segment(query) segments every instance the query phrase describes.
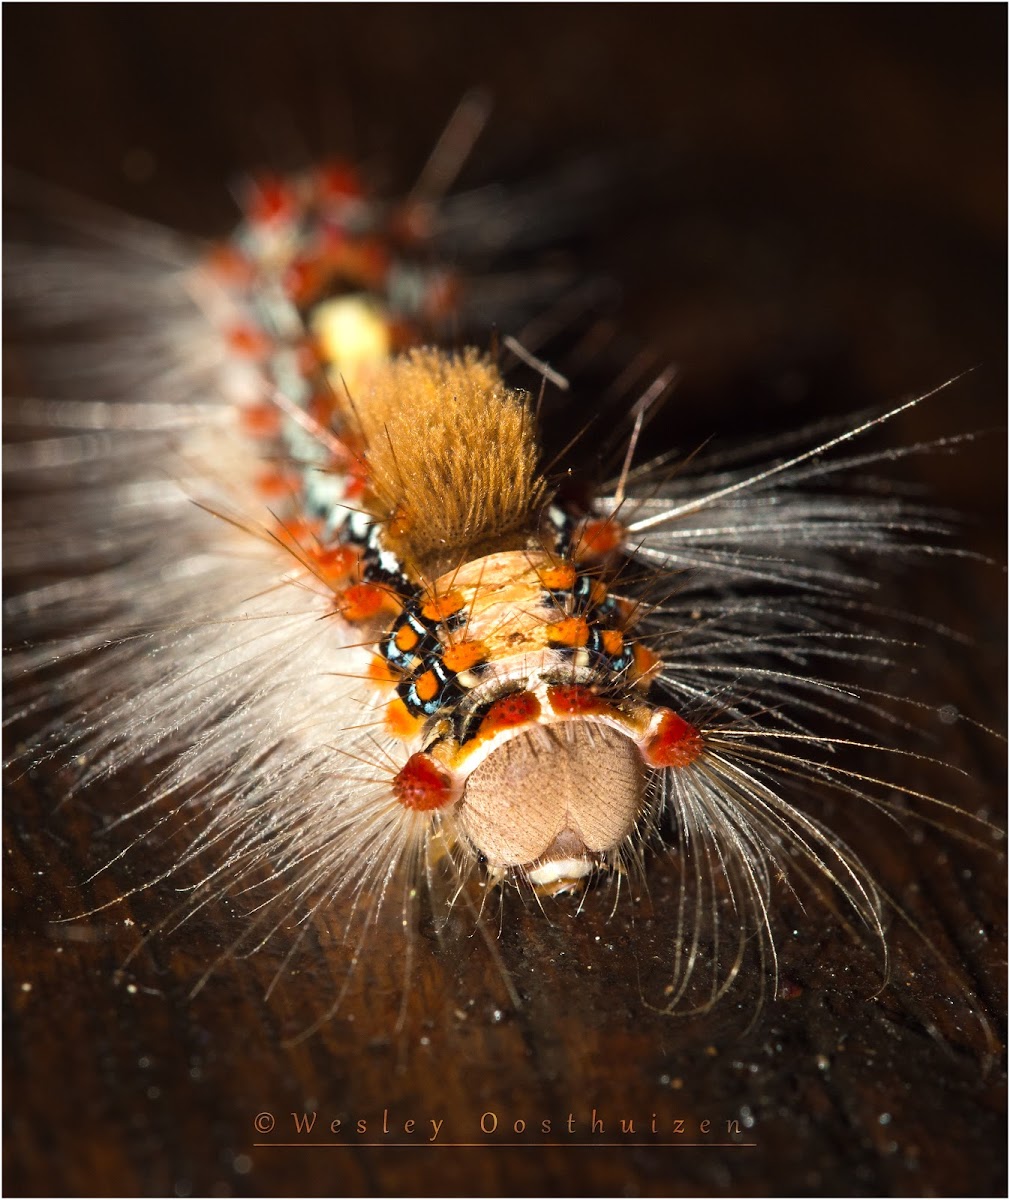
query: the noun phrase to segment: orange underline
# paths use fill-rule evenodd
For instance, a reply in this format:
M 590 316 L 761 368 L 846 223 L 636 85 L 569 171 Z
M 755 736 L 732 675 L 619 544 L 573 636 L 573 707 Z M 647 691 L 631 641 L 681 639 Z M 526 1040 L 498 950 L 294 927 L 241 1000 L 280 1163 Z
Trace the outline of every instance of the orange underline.
M 757 1143 L 698 1143 L 618 1142 L 578 1142 L 550 1143 L 493 1141 L 473 1143 L 462 1143 L 419 1141 L 414 1143 L 406 1142 L 339 1142 L 253 1143 L 254 1148 L 340 1148 L 361 1147 L 404 1148 L 495 1148 L 499 1147 L 514 1148 L 616 1148 L 756 1148 Z

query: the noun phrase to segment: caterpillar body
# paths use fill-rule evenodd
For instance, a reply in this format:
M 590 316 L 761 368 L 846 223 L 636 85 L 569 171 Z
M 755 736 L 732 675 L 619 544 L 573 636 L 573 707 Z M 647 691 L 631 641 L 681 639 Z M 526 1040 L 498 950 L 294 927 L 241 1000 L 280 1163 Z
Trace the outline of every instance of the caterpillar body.
M 135 762 L 149 764 L 150 782 L 134 813 L 187 828 L 201 814 L 177 867 L 211 856 L 215 864 L 186 901 L 186 911 L 262 886 L 269 893 L 236 943 L 248 947 L 333 906 L 371 911 L 400 902 L 408 925 L 420 881 L 448 883 L 448 901 L 516 888 L 546 907 L 605 878 L 641 877 L 652 852 L 675 855 L 683 882 L 670 922 L 667 1008 L 708 1007 L 727 992 L 755 952 L 760 970 L 775 972 L 775 895 L 781 879 L 841 893 L 866 930 L 884 939 L 884 898 L 855 848 L 817 813 L 818 794 L 900 813 L 908 803 L 943 819 L 947 806 L 889 774 L 847 764 L 847 747 L 895 759 L 908 752 L 873 741 L 867 725 L 903 699 L 857 680 L 860 670 L 887 662 L 901 643 L 874 631 L 873 561 L 936 549 L 948 530 L 930 509 L 878 489 L 847 493 L 842 480 L 887 456 L 853 446 L 862 435 L 919 400 L 786 448 L 758 467 L 733 454 L 634 462 L 646 419 L 673 379 L 664 372 L 631 409 L 633 428 L 619 475 L 592 490 L 571 488 L 542 461 L 534 398 L 510 384 L 485 344 L 446 348 L 446 334 L 468 323 L 467 280 L 432 259 L 432 203 L 381 206 L 346 166 L 291 178 L 263 178 L 247 188 L 244 219 L 230 242 L 208 252 L 142 229 L 112 258 L 99 221 L 77 250 L 14 272 L 13 298 L 73 335 L 43 372 L 63 399 L 18 401 L 17 420 L 53 431 L 7 449 L 7 477 L 23 493 L 7 505 L 7 564 L 33 583 L 8 600 L 8 622 L 22 641 L 5 660 L 20 697 L 11 716 L 54 713 L 28 760 L 69 753 L 82 761 L 81 788 Z M 545 387 L 565 382 L 541 363 Z M 65 399 L 68 382 L 94 394 Z

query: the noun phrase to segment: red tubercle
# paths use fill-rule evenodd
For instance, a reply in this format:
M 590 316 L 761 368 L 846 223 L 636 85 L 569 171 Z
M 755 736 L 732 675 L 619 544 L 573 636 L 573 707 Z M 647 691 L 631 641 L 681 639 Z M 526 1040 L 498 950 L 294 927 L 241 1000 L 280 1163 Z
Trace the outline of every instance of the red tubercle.
M 339 277 L 358 286 L 378 290 L 384 284 L 391 262 L 390 252 L 381 240 L 371 237 L 352 237 L 338 227 L 330 225 L 325 229 L 321 241 L 319 263 L 328 278 Z
M 583 617 L 567 617 L 548 625 L 546 631 L 549 645 L 571 648 L 579 648 L 584 647 L 588 644 L 590 634 L 588 622 Z
M 367 478 L 355 475 L 352 473 L 345 487 L 344 499 L 348 501 L 360 501 L 364 496 L 368 488 Z
M 243 289 L 248 287 L 255 278 L 256 270 L 254 265 L 246 255 L 233 243 L 225 242 L 212 247 L 205 260 L 206 268 L 219 283 L 230 289 Z
M 269 354 L 273 344 L 264 332 L 250 322 L 233 326 L 225 333 L 225 339 L 229 349 L 240 357 L 257 360 L 263 359 Z
M 569 563 L 561 563 L 554 566 L 543 568 L 538 571 L 538 579 L 546 589 L 554 591 L 566 591 L 573 588 L 576 580 L 577 574 L 573 565 Z
M 631 679 L 643 685 L 651 680 L 662 665 L 662 658 L 640 642 L 636 642 L 633 646 L 633 663 L 629 674 Z
M 704 749 L 704 738 L 700 731 L 673 711 L 661 708 L 657 710 L 651 731 L 642 747 L 642 753 L 647 765 L 659 768 L 681 768 L 689 766 L 700 757 Z
M 613 518 L 588 518 L 583 524 L 575 544 L 574 557 L 579 561 L 600 559 L 605 558 L 620 548 L 625 536 L 623 526 Z
M 394 637 L 394 645 L 400 651 L 405 654 L 409 653 L 416 649 L 421 640 L 421 636 L 411 624 L 404 624 L 397 631 Z
M 548 688 L 548 697 L 553 711 L 557 716 L 570 717 L 601 715 L 613 715 L 614 711 L 613 706 L 594 692 L 590 688 L 578 685 L 555 685 Z
M 368 621 L 384 611 L 399 612 L 402 607 L 394 595 L 386 588 L 374 584 L 360 583 L 349 586 L 337 598 L 337 609 L 345 620 L 354 623 Z
M 624 638 L 622 633 L 618 630 L 613 630 L 605 629 L 601 631 L 602 647 L 605 653 L 612 657 L 616 657 L 622 652 L 624 644 Z
M 317 257 L 300 257 L 295 259 L 288 265 L 283 274 L 282 283 L 285 292 L 296 305 L 306 305 L 322 288 L 326 279 L 326 269 Z
M 349 254 L 349 262 L 353 269 L 352 274 L 367 286 L 377 288 L 385 283 L 391 263 L 391 255 L 387 246 L 377 238 L 365 238 L 354 244 L 353 253 Z
M 305 552 L 319 578 L 328 586 L 332 588 L 343 583 L 352 576 L 358 566 L 359 554 L 355 548 L 341 545 L 325 548 L 316 545 L 308 548 Z
M 483 641 L 475 640 L 462 640 L 444 649 L 442 658 L 444 665 L 451 671 L 457 674 L 471 670 L 474 666 L 487 661 L 490 656 L 490 650 Z
M 395 697 L 387 704 L 384 722 L 385 730 L 393 737 L 406 741 L 416 738 L 421 733 L 424 723 L 423 719 L 411 713 L 400 697 Z M 384 660 L 379 660 L 383 667 L 375 666 L 369 673 L 376 683 L 395 683 L 399 677 Z M 384 668 L 384 674 L 379 673 Z
M 346 161 L 336 159 L 322 165 L 315 173 L 315 185 L 317 197 L 321 204 L 334 203 L 364 198 L 365 192 L 359 173 Z
M 254 482 L 255 489 L 262 498 L 269 500 L 294 497 L 299 494 L 302 484 L 302 478 L 298 473 L 291 470 L 272 468 L 259 473 Z
M 414 677 L 412 683 L 414 692 L 421 703 L 426 704 L 435 700 L 439 693 L 441 685 L 438 677 L 433 670 L 426 670 L 418 676 Z
M 270 403 L 257 403 L 242 407 L 239 411 L 239 421 L 243 433 L 250 437 L 268 439 L 277 437 L 280 433 L 282 422 L 281 414 L 275 405 Z
M 252 180 L 248 186 L 244 209 L 249 222 L 261 225 L 275 225 L 291 220 L 297 212 L 299 206 L 295 192 L 291 184 L 275 176 L 263 175 Z
M 516 691 L 501 697 L 490 706 L 477 731 L 477 738 L 488 738 L 505 729 L 536 722 L 541 715 L 541 706 L 536 696 L 529 691 Z
M 422 603 L 421 613 L 426 619 L 443 623 L 462 610 L 465 605 L 465 599 L 459 591 L 451 590 L 440 595 L 431 595 Z
M 455 790 L 453 777 L 429 755 L 418 751 L 411 756 L 394 778 L 392 788 L 394 796 L 400 804 L 411 811 L 428 812 L 443 808 L 453 800 Z
M 367 670 L 368 677 L 372 682 L 382 685 L 395 684 L 401 677 L 400 673 L 393 667 L 383 655 L 375 653 L 370 660 Z M 398 704 L 403 713 L 409 715 L 405 706 L 397 697 L 391 704 Z

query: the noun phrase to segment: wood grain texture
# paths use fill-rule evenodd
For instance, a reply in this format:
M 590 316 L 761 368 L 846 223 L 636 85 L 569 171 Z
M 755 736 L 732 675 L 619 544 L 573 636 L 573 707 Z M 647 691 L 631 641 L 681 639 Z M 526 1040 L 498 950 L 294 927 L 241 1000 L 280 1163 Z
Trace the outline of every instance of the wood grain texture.
M 651 863 L 650 897 L 617 906 L 602 888 L 578 915 L 561 903 L 546 916 L 511 899 L 488 944 L 461 913 L 441 935 L 424 915 L 412 931 L 413 963 L 394 919 L 374 928 L 351 980 L 338 922 L 314 931 L 270 998 L 265 997 L 287 944 L 221 966 L 194 999 L 190 989 L 235 936 L 242 913 L 215 909 L 152 941 L 120 972 L 139 935 L 173 910 L 175 884 L 141 892 L 85 921 L 53 923 L 120 895 L 173 858 L 173 845 L 143 844 L 88 883 L 88 876 L 124 846 L 124 830 L 107 828 L 145 782 L 140 770 L 62 806 L 69 778 L 42 768 L 6 787 L 6 1192 L 30 1195 L 568 1195 L 996 1195 L 1006 1193 L 1004 1068 L 990 1064 L 983 1027 L 958 997 L 971 986 L 1000 1038 L 1005 1007 L 1004 862 L 928 829 L 916 841 L 883 822 L 856 823 L 852 838 L 892 893 L 913 912 L 940 955 L 896 925 L 890 985 L 880 992 L 880 960 L 820 912 L 780 896 L 784 997 L 757 1010 L 761 981 L 752 976 L 729 1002 L 703 1017 L 671 1018 L 650 1009 L 662 995 L 677 861 Z M 624 319 L 682 373 L 662 436 L 690 446 L 711 434 L 761 435 L 929 388 L 971 366 L 976 371 L 888 434 L 888 443 L 1003 424 L 1005 385 L 1005 12 L 996 6 L 905 9 L 552 6 L 66 6 L 8 8 L 5 18 L 7 160 L 100 201 L 197 233 L 225 232 L 233 213 L 224 185 L 245 167 L 342 149 L 389 167 L 390 186 L 408 186 L 455 100 L 474 82 L 491 87 L 497 111 L 466 181 L 522 176 L 575 152 L 640 141 L 658 162 L 653 184 L 640 186 L 641 218 L 602 221 L 591 261 L 629 281 Z M 930 645 L 916 692 L 1003 728 L 1004 582 L 999 570 L 955 561 L 921 580 L 896 573 L 892 601 L 973 634 L 977 648 Z M 900 469 L 968 516 L 966 546 L 1003 558 L 1005 461 L 998 434 L 954 456 L 914 459 Z M 960 781 L 913 763 L 901 780 L 998 815 L 1003 775 L 1001 744 L 968 724 L 922 717 L 927 743 L 971 774 Z M 314 1112 L 327 1147 L 284 1147 L 293 1112 Z M 736 1141 L 753 1145 L 659 1148 L 645 1131 L 654 1112 L 662 1141 Z M 307 1040 L 291 1042 L 348 985 L 339 1013 Z M 434 1120 L 445 1122 L 434 1145 L 419 1144 Z M 275 1114 L 275 1130 L 257 1134 L 258 1113 Z M 479 1129 L 486 1112 L 499 1117 L 495 1136 Z

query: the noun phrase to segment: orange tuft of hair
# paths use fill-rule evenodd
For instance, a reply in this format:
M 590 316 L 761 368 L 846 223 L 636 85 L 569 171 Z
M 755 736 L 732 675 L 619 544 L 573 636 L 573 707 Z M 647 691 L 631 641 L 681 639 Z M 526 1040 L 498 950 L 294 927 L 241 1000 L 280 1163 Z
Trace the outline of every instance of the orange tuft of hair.
M 521 548 L 534 526 L 547 489 L 537 469 L 538 449 L 527 394 L 506 387 L 495 364 L 471 348 L 456 356 L 431 349 L 417 349 L 395 359 L 371 378 L 369 391 L 350 400 L 365 442 L 369 474 L 369 505 L 386 524 L 386 541 L 410 570 L 434 578 L 462 561 L 503 550 Z

